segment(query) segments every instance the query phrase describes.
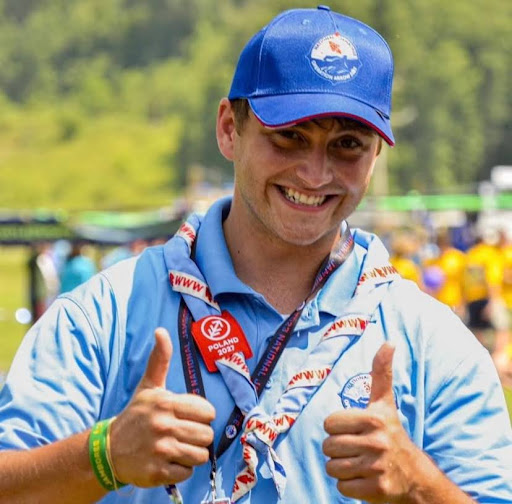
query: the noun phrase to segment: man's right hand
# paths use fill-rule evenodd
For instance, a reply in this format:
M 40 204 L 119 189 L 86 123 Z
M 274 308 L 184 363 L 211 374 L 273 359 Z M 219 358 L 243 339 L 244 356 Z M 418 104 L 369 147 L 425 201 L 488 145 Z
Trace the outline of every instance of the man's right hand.
M 151 487 L 179 482 L 191 477 L 194 466 L 205 464 L 209 458 L 208 447 L 213 440 L 213 430 L 209 425 L 215 416 L 215 410 L 211 403 L 202 397 L 190 394 L 176 394 L 166 390 L 166 380 L 173 349 L 169 334 L 163 327 L 155 330 L 155 345 L 150 355 L 145 372 L 128 406 L 111 424 L 111 457 L 117 478 L 120 482 L 132 484 L 141 487 Z

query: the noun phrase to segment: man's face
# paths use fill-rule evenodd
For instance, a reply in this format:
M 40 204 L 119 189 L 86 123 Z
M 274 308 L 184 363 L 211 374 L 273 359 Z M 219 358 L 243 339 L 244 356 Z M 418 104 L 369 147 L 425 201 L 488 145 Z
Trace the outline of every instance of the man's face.
M 305 122 L 292 127 L 273 129 L 264 127 L 250 111 L 248 118 L 239 132 L 230 126 L 224 139 L 219 138 L 219 145 L 224 155 L 234 162 L 235 176 L 235 186 L 232 210 L 243 225 L 252 226 L 255 233 L 261 232 L 291 245 L 304 246 L 315 244 L 320 240 L 332 241 L 339 231 L 340 222 L 352 213 L 366 192 L 380 147 L 379 137 L 370 130 L 359 128 L 356 123 L 328 118 Z M 228 101 L 224 107 L 220 106 L 218 134 L 223 135 L 222 115 L 227 122 L 232 114 Z

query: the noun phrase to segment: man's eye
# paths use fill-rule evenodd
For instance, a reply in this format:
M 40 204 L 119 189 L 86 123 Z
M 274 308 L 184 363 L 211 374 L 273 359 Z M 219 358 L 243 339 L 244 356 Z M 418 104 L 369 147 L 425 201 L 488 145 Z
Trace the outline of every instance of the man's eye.
M 353 149 L 357 148 L 361 146 L 361 141 L 354 137 L 343 137 L 336 142 L 336 147 L 338 147 L 346 149 Z
M 292 130 L 282 130 L 277 133 L 283 138 L 289 140 L 296 140 L 296 141 L 300 140 L 300 136 L 296 131 Z

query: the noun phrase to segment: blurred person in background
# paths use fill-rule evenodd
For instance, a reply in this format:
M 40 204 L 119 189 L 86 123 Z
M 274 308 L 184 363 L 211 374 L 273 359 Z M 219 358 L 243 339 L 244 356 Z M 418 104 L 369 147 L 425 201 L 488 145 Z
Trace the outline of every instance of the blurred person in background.
M 228 96 L 219 102 L 215 134 L 220 152 L 233 166 L 236 178 L 232 196 L 216 201 L 205 215 L 192 214 L 165 246 L 151 247 L 97 275 L 74 291 L 61 295 L 23 340 L 0 395 L 0 492 L 13 502 L 130 503 L 240 504 L 361 503 L 459 504 L 512 502 L 512 432 L 501 386 L 490 356 L 454 313 L 397 273 L 379 237 L 360 229 L 351 229 L 347 222 L 367 191 L 383 143 L 394 144 L 390 115 L 393 57 L 385 40 L 366 24 L 320 6 L 316 8 L 283 11 L 253 37 L 242 51 Z
M 436 232 L 432 229 L 431 224 L 427 227 L 423 227 L 421 224 L 417 224 L 413 229 L 413 236 L 415 237 L 416 245 L 416 249 L 412 257 L 413 260 L 420 268 L 428 261 L 439 256 L 440 251 L 437 243 Z
M 495 360 L 503 382 L 507 387 L 512 387 L 512 237 L 511 239 L 512 230 L 499 229 L 499 240 L 497 246 L 498 251 L 501 257 L 503 271 L 502 278 L 502 295 L 506 310 L 506 323 L 507 331 L 503 330 L 501 336 L 503 341 L 499 342 L 498 346 L 504 350 L 498 351 Z
M 390 262 L 396 269 L 401 276 L 416 283 L 419 287 L 423 289 L 423 285 L 421 272 L 421 268 L 414 259 L 418 251 L 418 243 L 416 238 L 412 232 L 408 230 L 397 230 L 393 235 L 391 239 L 391 249 Z
M 454 247 L 464 253 L 476 243 L 477 235 L 475 231 L 476 223 L 478 219 L 478 212 L 465 212 L 465 218 L 462 224 L 451 228 L 451 240 Z
M 463 297 L 466 305 L 467 315 L 467 324 L 478 339 L 489 351 L 493 355 L 496 365 L 500 367 L 508 340 L 508 326 L 507 313 L 503 293 L 503 282 L 504 274 L 502 253 L 497 249 L 498 239 L 498 231 L 491 229 L 486 229 L 479 234 L 475 244 L 466 253 L 462 285 L 463 289 Z
M 437 257 L 427 259 L 424 263 L 424 279 L 429 273 L 433 277 L 434 268 L 438 268 L 440 281 L 437 283 L 436 288 L 430 291 L 431 294 L 443 303 L 449 306 L 459 317 L 464 318 L 465 314 L 465 305 L 462 292 L 463 288 L 462 284 L 465 268 L 465 254 L 452 245 L 450 233 L 449 229 L 440 229 L 437 234 L 436 242 L 439 250 Z M 424 283 L 429 284 L 426 280 Z
M 32 246 L 27 266 L 29 283 L 28 287 L 29 291 L 29 299 L 32 317 L 32 321 L 36 322 L 42 315 L 59 294 L 60 286 L 59 274 L 54 260 L 51 243 L 43 242 Z
M 97 272 L 97 268 L 93 259 L 88 256 L 86 244 L 81 242 L 73 242 L 69 254 L 63 264 L 60 273 L 60 292 L 63 293 L 71 291 L 88 280 Z

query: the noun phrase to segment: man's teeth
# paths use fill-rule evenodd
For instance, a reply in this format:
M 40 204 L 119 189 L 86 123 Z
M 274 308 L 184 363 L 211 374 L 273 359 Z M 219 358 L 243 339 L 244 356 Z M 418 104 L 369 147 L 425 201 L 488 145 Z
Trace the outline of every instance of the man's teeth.
M 313 207 L 320 206 L 325 200 L 327 196 L 310 196 L 300 193 L 299 192 L 289 188 L 283 188 L 283 193 L 287 199 L 294 203 L 299 204 L 310 206 L 315 206 Z

